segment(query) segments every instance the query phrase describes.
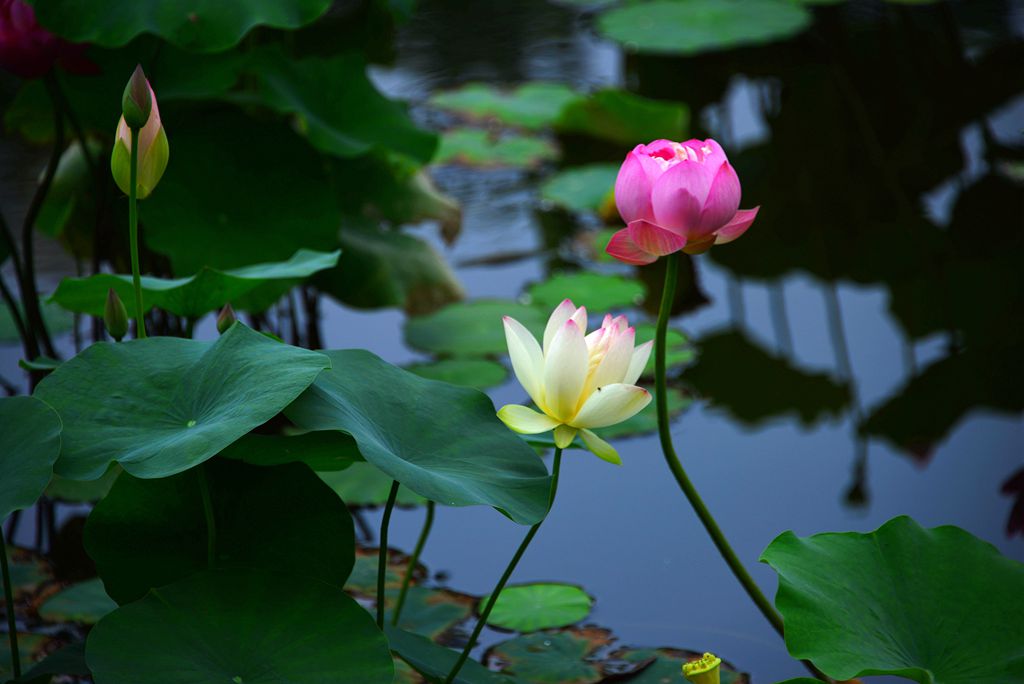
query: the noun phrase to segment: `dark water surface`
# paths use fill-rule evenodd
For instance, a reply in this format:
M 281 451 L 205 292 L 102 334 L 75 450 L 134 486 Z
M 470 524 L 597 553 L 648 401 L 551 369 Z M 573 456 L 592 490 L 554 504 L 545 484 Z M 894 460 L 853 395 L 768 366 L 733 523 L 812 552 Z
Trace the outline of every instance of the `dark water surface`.
M 981 2 L 914 8 L 866 2 L 822 9 L 812 33 L 789 43 L 683 60 L 632 57 L 592 34 L 586 14 L 537 0 L 503 3 L 424 0 L 412 22 L 399 32 L 395 65 L 375 68 L 374 78 L 387 93 L 421 103 L 434 91 L 475 80 L 503 84 L 550 79 L 588 90 L 609 84 L 691 104 L 693 136 L 713 135 L 724 143 L 744 182 L 744 206 L 763 205 L 758 220 L 744 239 L 696 260 L 697 283 L 708 303 L 675 321 L 698 341 L 712 332 L 733 328 L 801 371 L 852 379 L 853 400 L 838 413 L 801 421 L 785 393 L 763 376 L 737 373 L 726 361 L 717 371 L 723 385 L 703 389 L 711 396 L 743 396 L 743 405 L 697 401 L 673 426 L 674 438 L 689 473 L 741 557 L 767 592 L 774 592 L 775 574 L 755 560 L 777 534 L 873 529 L 895 515 L 908 514 L 924 525 L 956 524 L 1024 561 L 1024 538 L 1006 536 L 1013 499 L 999 492 L 1003 482 L 1024 466 L 1024 426 L 1020 412 L 1022 213 L 1020 178 L 1024 100 L 1021 3 Z M 624 466 L 614 467 L 582 452 L 568 452 L 555 507 L 513 579 L 579 582 L 598 600 L 590 621 L 612 629 L 623 644 L 713 650 L 766 684 L 803 672 L 736 583 L 673 481 L 653 436 L 617 441 Z M 470 297 L 518 298 L 524 286 L 566 266 L 569 225 L 542 205 L 536 189 L 544 174 L 447 168 L 434 173 L 440 187 L 463 203 L 463 234 L 451 249 L 423 230 L 454 266 Z M 488 594 L 525 530 L 489 510 L 441 508 L 422 561 L 461 591 Z M 369 348 L 395 364 L 421 358 L 403 345 L 401 311 L 357 312 L 328 302 L 324 306 L 324 346 Z M 986 360 L 923 386 L 913 382 L 961 349 L 982 350 Z M 411 550 L 422 521 L 422 510 L 397 512 L 392 522 L 393 545 Z M 860 420 L 896 398 L 906 409 L 895 425 L 860 436 Z M 534 249 L 538 256 L 496 266 L 457 266 L 470 258 Z M 490 393 L 497 404 L 523 401 L 525 393 L 512 381 Z M 0 372 L 13 378 L 18 350 L 5 347 Z M 437 125 L 439 115 L 418 104 L 421 121 Z M 66 267 L 58 260 L 45 276 L 52 284 Z M 951 240 L 955 249 L 927 251 L 935 241 Z M 198 326 L 199 336 L 213 335 L 211 319 Z M 604 271 L 630 273 L 627 267 L 604 265 Z

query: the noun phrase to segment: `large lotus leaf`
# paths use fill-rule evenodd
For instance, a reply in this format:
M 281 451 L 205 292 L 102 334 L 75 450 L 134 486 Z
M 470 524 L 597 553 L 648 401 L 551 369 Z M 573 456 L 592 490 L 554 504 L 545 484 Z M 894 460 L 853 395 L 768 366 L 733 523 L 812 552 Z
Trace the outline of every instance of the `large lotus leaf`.
M 236 309 L 261 312 L 267 309 L 295 284 L 316 272 L 334 267 L 338 261 L 340 250 L 328 253 L 299 249 L 288 261 L 253 265 L 225 271 L 205 267 L 197 274 L 187 278 L 171 279 L 142 276 L 143 300 L 147 311 L 155 307 L 180 316 L 196 319 L 229 303 Z M 103 317 L 108 290 L 113 288 L 124 302 L 131 302 L 135 298 L 131 275 L 99 273 L 83 278 L 64 278 L 49 299 L 72 311 Z M 129 315 L 134 317 L 135 309 L 130 307 Z
M 437 136 L 414 125 L 407 113 L 404 106 L 381 95 L 366 76 L 365 58 L 359 53 L 351 52 L 324 58 L 289 59 L 279 50 L 267 50 L 251 60 L 252 72 L 260 85 L 259 94 L 265 104 L 284 113 L 295 114 L 299 119 L 301 129 L 315 147 L 325 152 L 342 157 L 352 157 L 364 154 L 374 148 L 386 148 L 426 164 L 430 161 L 437 147 Z
M 219 453 L 219 457 L 243 461 L 252 465 L 269 466 L 302 461 L 315 471 L 339 471 L 344 470 L 357 463 L 362 463 L 363 459 L 351 437 L 340 433 L 318 432 L 311 432 L 294 435 L 269 435 L 249 433 Z
M 722 408 L 743 422 L 757 424 L 769 419 L 795 413 L 803 424 L 811 424 L 828 415 L 838 416 L 850 402 L 850 392 L 848 384 L 841 384 L 824 374 L 806 372 L 792 366 L 787 359 L 771 354 L 739 331 L 721 331 L 700 339 L 698 362 L 684 371 L 683 380 L 692 386 L 715 407 Z M 763 387 L 765 391 L 751 392 L 752 387 Z
M 803 31 L 811 22 L 811 14 L 800 4 L 775 0 L 656 0 L 631 4 L 611 10 L 599 17 L 597 24 L 602 34 L 627 46 L 634 51 L 687 55 L 783 40 Z
M 284 3 L 273 0 L 163 0 L 156 4 L 131 0 L 30 0 L 42 25 L 60 36 L 75 42 L 87 42 L 109 47 L 123 46 L 141 33 L 155 34 L 173 44 L 193 52 L 214 52 L 228 49 L 240 41 L 252 28 L 263 25 L 278 28 L 293 29 L 312 22 L 328 9 L 331 0 L 294 0 Z
M 543 629 L 564 627 L 580 621 L 589 615 L 594 600 L 580 587 L 575 585 L 559 583 L 535 583 L 532 584 L 507 586 L 501 593 L 488 620 L 489 625 L 522 632 L 529 632 Z M 481 599 L 481 604 L 487 604 L 489 596 Z
M 190 113 L 169 107 L 161 112 L 166 122 L 174 121 L 171 160 L 157 190 L 139 207 L 143 239 L 150 248 L 169 257 L 176 274 L 194 274 L 205 266 L 223 269 L 286 260 L 301 247 L 325 251 L 334 249 L 341 216 L 320 157 L 301 137 L 282 122 L 269 122 L 246 116 L 232 108 Z
M 522 635 L 491 647 L 485 654 L 484 664 L 500 666 L 501 671 L 534 684 L 594 684 L 603 680 L 605 675 L 600 664 L 591 660 L 595 653 L 613 641 L 611 634 L 606 630 L 590 627 L 555 631 L 545 631 Z
M 123 470 L 118 464 L 114 463 L 108 469 L 99 479 L 91 480 L 73 480 L 55 475 L 48 485 L 45 492 L 48 497 L 61 501 L 81 503 L 98 501 L 108 493 L 114 482 Z
M 446 382 L 452 384 L 480 389 L 485 389 L 502 384 L 508 376 L 508 371 L 501 363 L 484 359 L 442 359 L 434 362 L 413 364 L 405 368 L 411 372 L 421 377 Z
M 613 164 L 597 163 L 578 167 L 567 168 L 550 177 L 541 187 L 541 195 L 543 199 L 563 208 L 575 212 L 598 211 L 606 200 L 612 194 L 619 167 Z
M 0 398 L 0 425 L 4 426 L 0 432 L 0 522 L 13 512 L 31 506 L 43 492 L 52 476 L 54 464 L 61 452 L 61 419 L 49 405 L 34 397 L 19 396 Z
M 319 477 L 349 506 L 384 506 L 388 498 L 393 480 L 370 462 L 354 463 L 343 471 L 327 472 L 318 472 Z M 427 500 L 406 487 L 401 487 L 396 498 L 397 504 L 401 506 L 417 506 L 425 504 Z
M 35 394 L 54 408 L 64 423 L 62 453 L 54 468 L 59 475 L 78 480 L 99 479 L 114 460 L 136 477 L 157 478 L 178 473 L 206 460 L 254 428 L 269 420 L 304 390 L 330 362 L 324 355 L 278 343 L 237 323 L 213 343 L 164 336 L 121 343 L 97 343 L 63 364 L 40 383 Z
M 122 474 L 106 498 L 96 505 L 86 523 L 85 544 L 111 597 L 122 604 L 142 598 L 148 590 L 188 576 L 209 567 L 208 530 L 202 492 L 207 488 L 214 516 L 214 562 L 217 567 L 254 567 L 275 570 L 289 569 L 308 578 L 342 586 L 354 565 L 354 533 L 352 520 L 344 504 L 306 465 L 296 463 L 268 467 L 252 466 L 236 461 L 217 459 L 177 475 L 156 480 L 144 480 Z
M 586 135 L 630 147 L 638 143 L 664 138 L 675 140 L 685 138 L 689 120 L 689 110 L 682 104 L 649 99 L 623 90 L 604 89 L 568 104 L 555 123 L 555 128 L 560 132 Z
M 540 137 L 506 133 L 498 134 L 480 129 L 470 128 L 457 128 L 445 132 L 442 136 L 440 145 L 435 160 L 436 164 L 460 164 L 473 167 L 492 168 L 508 167 L 535 168 L 546 162 L 558 158 L 558 150 L 550 141 Z
M 425 676 L 428 682 L 435 683 L 444 682 L 458 658 L 458 652 L 437 644 L 423 636 L 387 625 L 385 629 L 391 649 L 416 670 Z M 511 684 L 513 680 L 496 672 L 490 671 L 475 660 L 469 659 L 463 665 L 452 684 Z
M 394 671 L 386 640 L 368 613 L 338 587 L 297 576 L 247 569 L 221 569 L 202 572 L 170 585 L 155 589 L 142 599 L 122 607 L 101 620 L 87 637 L 86 660 L 97 684 L 123 684 L 134 681 L 155 684 L 213 683 L 263 684 L 392 684 Z
M 995 548 L 954 525 L 925 529 L 908 517 L 896 517 L 870 533 L 826 533 L 800 538 L 788 531 L 776 538 L 760 557 L 780 575 L 776 604 L 784 619 L 787 649 L 795 658 L 808 659 L 833 678 L 844 680 L 867 675 L 897 675 L 925 684 L 1003 684 L 1024 681 L 1024 565 L 1001 555 Z
M 405 340 L 411 346 L 420 350 L 437 354 L 455 356 L 473 356 L 503 354 L 507 349 L 502 317 L 507 315 L 517 320 L 536 335 L 542 334 L 549 314 L 541 308 L 504 300 L 478 300 L 469 302 L 453 304 L 431 315 L 407 319 L 405 326 Z
M 504 124 L 529 129 L 537 129 L 552 125 L 567 105 L 583 97 L 564 84 L 536 82 L 521 85 L 511 90 L 504 91 L 485 83 L 468 83 L 457 89 L 438 93 L 430 98 L 429 104 L 473 119 L 495 119 Z
M 644 285 L 638 281 L 615 275 L 607 275 L 584 271 L 555 275 L 544 281 L 530 285 L 526 291 L 532 303 L 546 309 L 552 309 L 565 299 L 571 299 L 578 306 L 584 306 L 593 313 L 629 308 L 641 302 L 645 293 Z
M 93 624 L 118 606 L 106 593 L 102 580 L 94 578 L 83 582 L 69 586 L 48 599 L 39 607 L 38 614 L 41 619 L 51 622 L 77 622 Z
M 396 231 L 346 223 L 339 233 L 338 240 L 344 251 L 337 268 L 320 274 L 315 281 L 318 288 L 350 306 L 365 309 L 388 307 L 399 307 L 412 315 L 428 313 L 465 296 L 457 278 L 443 258 L 432 246 L 417 237 Z
M 326 351 L 333 368 L 324 374 L 286 410 L 286 415 L 300 427 L 313 430 L 340 430 L 353 435 L 364 458 L 414 492 L 442 504 L 458 506 L 481 504 L 494 506 L 521 524 L 533 524 L 543 518 L 547 510 L 550 480 L 543 462 L 531 449 L 497 420 L 491 400 L 479 391 L 424 379 L 385 362 L 364 350 Z

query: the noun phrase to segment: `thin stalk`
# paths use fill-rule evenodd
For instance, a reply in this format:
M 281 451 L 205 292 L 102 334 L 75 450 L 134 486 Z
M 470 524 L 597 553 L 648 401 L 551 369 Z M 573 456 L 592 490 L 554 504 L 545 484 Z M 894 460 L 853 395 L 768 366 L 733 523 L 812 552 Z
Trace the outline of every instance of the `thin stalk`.
M 30 355 L 30 348 L 28 343 L 27 330 L 16 301 L 1 274 L 0 275 L 0 295 L 8 308 L 13 322 L 22 341 L 27 360 L 35 360 Z
M 24 276 L 21 259 L 18 248 L 9 229 L 4 215 L 0 211 L 0 237 L 6 245 L 14 271 L 15 279 L 20 290 L 24 288 Z M 39 356 L 39 347 L 31 321 L 21 318 L 26 312 L 23 301 L 20 311 L 16 306 L 11 307 L 12 317 L 17 321 L 23 321 L 19 329 L 24 332 L 22 337 L 27 359 L 32 361 Z M 13 293 L 9 298 L 14 301 Z
M 468 658 L 483 628 L 486 624 L 490 614 L 498 598 L 530 543 L 539 530 L 546 517 L 532 526 L 517 549 L 491 594 L 467 642 L 455 664 L 445 680 L 445 684 L 452 684 L 461 669 Z M 548 515 L 553 505 L 558 485 L 562 452 L 562 448 L 556 448 L 554 454 L 551 488 L 549 496 Z
M 671 305 L 674 300 L 681 254 L 677 253 L 668 256 L 665 278 L 656 331 L 655 354 L 655 379 L 659 437 L 665 459 L 680 488 L 691 505 L 719 552 L 751 599 L 779 635 L 784 636 L 783 620 L 742 564 L 686 473 L 674 448 L 670 432 L 666 375 L 666 337 L 671 311 Z M 815 676 L 824 681 L 831 681 L 805 660 L 804 663 Z
M 217 533 L 216 524 L 210 491 L 206 473 L 206 464 L 201 464 L 198 468 L 198 482 L 203 503 L 205 520 L 207 529 L 207 561 L 209 569 L 215 566 L 216 560 L 216 545 Z
M 21 675 L 20 653 L 18 648 L 17 635 L 17 629 L 14 606 L 13 592 L 10 572 L 7 557 L 6 543 L 3 535 L 2 526 L 0 526 L 0 569 L 2 569 L 4 594 L 8 626 L 8 630 L 13 674 L 15 679 L 19 679 Z
M 390 520 L 394 507 L 400 485 L 399 481 L 393 480 L 382 518 L 379 542 L 376 607 L 376 620 L 379 628 L 383 630 L 384 620 L 385 598 L 385 581 L 388 558 L 387 546 L 388 542 L 388 532 Z
M 138 155 L 138 144 L 139 130 L 131 127 L 130 132 L 131 144 L 130 161 L 129 218 L 131 260 L 136 309 L 136 338 L 141 339 L 146 337 L 145 323 L 140 274 L 138 238 L 137 191 Z
M 414 571 L 432 528 L 435 511 L 435 502 L 427 501 L 426 516 L 424 524 L 405 573 L 398 598 L 392 614 L 392 624 L 397 626 L 401 612 L 403 608 Z

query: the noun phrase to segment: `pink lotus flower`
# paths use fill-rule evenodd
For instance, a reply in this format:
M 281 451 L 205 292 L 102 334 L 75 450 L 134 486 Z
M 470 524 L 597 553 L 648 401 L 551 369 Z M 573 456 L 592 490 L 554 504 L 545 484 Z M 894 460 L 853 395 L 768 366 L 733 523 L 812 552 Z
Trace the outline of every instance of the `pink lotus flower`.
M 56 62 L 72 73 L 96 73 L 97 67 L 84 56 L 87 45 L 70 43 L 54 35 L 39 25 L 33 8 L 22 0 L 0 0 L 0 66 L 23 78 L 38 78 L 48 74 Z
M 712 139 L 702 141 L 694 139 L 681 143 L 659 139 L 647 145 L 639 145 L 629 153 L 620 169 L 615 186 L 615 198 L 619 213 L 628 226 L 614 234 L 606 248 L 607 253 L 623 262 L 640 265 L 654 262 L 658 258 L 681 250 L 690 254 L 704 253 L 715 244 L 723 244 L 739 238 L 749 227 L 760 209 L 738 210 L 741 193 L 740 182 L 720 145 Z

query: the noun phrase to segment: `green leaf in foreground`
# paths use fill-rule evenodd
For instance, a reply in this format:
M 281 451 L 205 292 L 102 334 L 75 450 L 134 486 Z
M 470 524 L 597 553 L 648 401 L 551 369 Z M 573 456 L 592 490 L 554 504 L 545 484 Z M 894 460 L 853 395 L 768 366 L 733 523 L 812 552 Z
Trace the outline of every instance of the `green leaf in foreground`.
M 925 684 L 1006 684 L 1024 679 L 1024 565 L 1001 555 L 993 546 L 952 525 L 925 529 L 909 517 L 895 517 L 872 533 L 827 533 L 801 538 L 787 531 L 774 540 L 760 557 L 780 575 L 776 604 L 785 621 L 787 648 L 793 657 L 810 660 L 829 676 L 842 680 L 869 675 L 896 675 Z
M 202 494 L 205 479 L 214 517 L 214 562 L 217 566 L 289 570 L 307 579 L 342 586 L 354 564 L 354 533 L 352 520 L 343 503 L 302 463 L 268 467 L 252 466 L 236 461 L 217 459 L 180 474 L 156 480 L 143 480 L 122 474 L 106 498 L 98 503 L 88 518 L 84 541 L 110 596 L 122 604 L 141 598 L 149 590 L 183 578 L 208 567 L 208 530 Z
M 549 313 L 539 307 L 520 304 L 509 300 L 478 300 L 453 304 L 433 314 L 407 319 L 405 326 L 405 340 L 410 346 L 423 351 L 447 356 L 475 356 L 505 354 L 507 349 L 502 319 L 506 315 L 516 319 L 536 336 L 542 335 Z
M 57 413 L 45 403 L 34 397 L 18 396 L 0 398 L 0 495 L 0 521 L 5 520 L 10 513 L 31 506 L 43 492 L 52 476 L 53 466 L 61 451 L 61 420 Z
M 208 570 L 152 591 L 142 599 L 122 607 L 101 620 L 88 636 L 86 659 L 97 684 L 123 684 L 130 681 L 151 684 L 182 684 L 183 673 L 189 673 L 189 681 L 257 684 L 393 684 L 394 669 L 386 641 L 368 613 L 338 587 L 290 575 L 251 570 Z
M 211 457 L 254 428 L 273 417 L 305 389 L 330 362 L 324 355 L 275 342 L 238 323 L 213 343 L 166 337 L 147 338 L 118 344 L 97 343 L 59 367 L 38 385 L 36 395 L 56 409 L 64 424 L 62 453 L 54 469 L 60 476 L 81 480 L 100 478 L 114 460 L 136 477 L 158 478 L 178 473 Z
M 518 523 L 532 524 L 543 518 L 547 511 L 550 480 L 545 466 L 536 454 L 497 419 L 491 399 L 478 391 L 420 378 L 362 350 L 338 350 L 326 352 L 333 369 L 320 375 L 316 382 L 285 410 L 286 415 L 297 425 L 308 430 L 339 430 L 352 435 L 365 459 L 418 494 L 446 505 L 462 506 L 480 504 L 496 507 Z
M 589 615 L 593 600 L 580 586 L 558 583 L 535 583 L 531 584 L 507 586 L 501 593 L 488 620 L 489 625 L 522 632 L 530 632 L 542 629 L 565 627 L 580 621 Z M 481 598 L 481 605 L 487 604 L 489 596 Z
M 570 299 L 578 306 L 584 306 L 591 312 L 604 312 L 632 307 L 642 301 L 645 291 L 644 285 L 637 281 L 615 275 L 607 275 L 584 271 L 555 275 L 542 282 L 533 284 L 526 289 L 532 303 L 546 309 L 552 309 L 565 299 Z
M 387 625 L 385 629 L 391 649 L 432 683 L 443 682 L 458 658 L 458 652 L 437 644 L 423 636 Z M 476 661 L 471 659 L 466 661 L 452 684 L 510 684 L 512 680 L 500 674 L 489 670 Z
M 268 435 L 249 433 L 222 451 L 219 457 L 242 461 L 251 465 L 270 466 L 296 462 L 303 462 L 315 471 L 339 471 L 344 470 L 355 464 L 363 463 L 363 459 L 351 437 L 338 433 L 313 432 L 295 435 Z
M 146 310 L 158 308 L 183 317 L 196 319 L 229 303 L 236 309 L 257 312 L 266 310 L 294 285 L 315 272 L 335 267 L 341 251 L 327 253 L 301 249 L 285 262 L 259 264 L 223 271 L 206 267 L 189 278 L 170 279 L 142 276 L 141 282 Z M 83 278 L 64 278 L 48 300 L 74 312 L 103 316 L 108 289 L 114 289 L 124 302 L 133 301 L 134 293 L 131 275 L 101 273 Z M 134 318 L 134 308 L 128 314 Z
M 44 602 L 38 611 L 40 618 L 50 622 L 76 622 L 93 624 L 117 607 L 116 603 L 107 595 L 102 582 L 98 577 L 67 587 Z

